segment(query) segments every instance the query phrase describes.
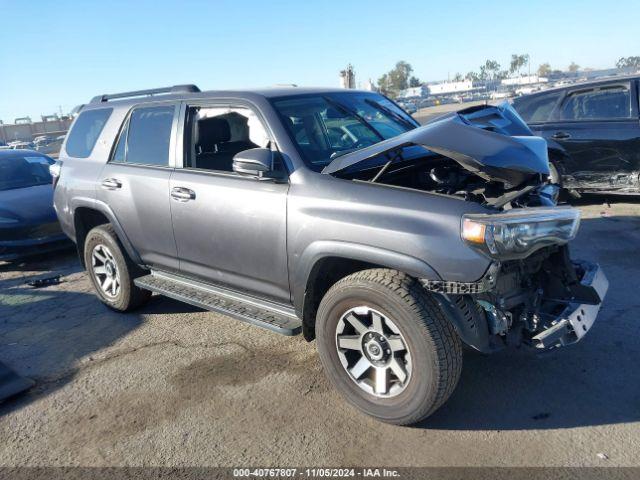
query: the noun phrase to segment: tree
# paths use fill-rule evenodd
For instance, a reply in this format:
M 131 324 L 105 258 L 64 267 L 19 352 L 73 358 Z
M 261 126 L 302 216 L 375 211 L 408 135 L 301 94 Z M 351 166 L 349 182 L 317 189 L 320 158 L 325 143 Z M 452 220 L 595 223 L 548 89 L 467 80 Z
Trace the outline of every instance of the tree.
M 493 60 L 486 60 L 485 64 L 480 67 L 480 73 L 479 78 L 482 80 L 492 80 L 496 78 L 500 69 L 500 65 L 497 61 Z
M 460 82 L 464 80 L 464 78 L 461 73 L 457 72 L 453 78 L 453 81 L 456 82 Z
M 549 76 L 551 72 L 551 68 L 549 63 L 542 63 L 538 68 L 537 73 L 539 77 L 547 77 Z
M 412 65 L 404 61 L 399 61 L 392 70 L 381 76 L 378 81 L 378 85 L 382 92 L 396 97 L 400 91 L 412 86 L 419 86 L 421 83 L 419 79 L 411 75 L 413 71 Z
M 571 62 L 571 63 L 568 68 L 568 71 L 573 73 L 577 72 L 580 68 L 580 66 L 574 62 Z
M 529 63 L 529 54 L 524 54 L 520 55 L 516 54 L 512 54 L 510 63 L 509 74 L 513 74 L 516 72 L 520 72 L 521 68 Z
M 628 57 L 621 57 L 616 63 L 616 67 L 621 69 L 624 68 L 640 68 L 640 56 L 632 56 Z
M 473 82 L 477 81 L 480 79 L 478 73 L 474 72 L 475 71 L 471 71 L 467 73 L 464 78 Z

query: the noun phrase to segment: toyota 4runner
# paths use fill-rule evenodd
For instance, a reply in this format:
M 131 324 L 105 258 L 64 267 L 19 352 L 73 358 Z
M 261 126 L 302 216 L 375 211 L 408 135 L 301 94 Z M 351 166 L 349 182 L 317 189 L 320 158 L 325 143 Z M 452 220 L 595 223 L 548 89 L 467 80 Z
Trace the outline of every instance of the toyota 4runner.
M 202 92 L 192 84 L 166 88 L 97 96 L 80 110 L 54 167 L 54 204 L 64 231 L 74 241 L 99 298 L 114 310 L 127 311 L 144 304 L 154 292 L 287 335 L 302 333 L 307 340 L 316 340 L 320 358 L 330 380 L 350 403 L 373 417 L 396 424 L 411 424 L 433 413 L 451 396 L 461 373 L 463 344 L 485 353 L 520 344 L 542 351 L 579 341 L 593 325 L 609 283 L 597 264 L 570 260 L 568 245 L 579 228 L 579 211 L 556 205 L 558 187 L 550 183 L 546 141 L 534 135 L 509 105 L 475 107 L 450 114 L 422 126 L 388 98 L 372 92 L 324 89 L 282 88 L 251 91 Z

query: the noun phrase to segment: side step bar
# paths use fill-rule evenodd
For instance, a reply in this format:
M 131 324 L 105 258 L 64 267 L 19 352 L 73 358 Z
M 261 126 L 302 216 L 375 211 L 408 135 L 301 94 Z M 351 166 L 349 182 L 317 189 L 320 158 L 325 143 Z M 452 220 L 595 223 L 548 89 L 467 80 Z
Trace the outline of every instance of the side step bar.
M 135 279 L 135 283 L 138 287 L 205 309 L 230 316 L 242 321 L 256 325 L 284 335 L 295 335 L 301 332 L 301 320 L 296 316 L 293 308 L 253 297 L 237 292 L 160 272 L 152 272 L 151 274 Z

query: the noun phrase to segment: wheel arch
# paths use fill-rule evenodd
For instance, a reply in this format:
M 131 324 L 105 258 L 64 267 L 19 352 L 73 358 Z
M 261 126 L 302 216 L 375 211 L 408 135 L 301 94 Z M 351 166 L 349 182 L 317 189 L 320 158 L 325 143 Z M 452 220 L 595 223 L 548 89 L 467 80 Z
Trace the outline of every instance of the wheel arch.
M 415 278 L 423 278 L 437 280 L 441 279 L 435 270 L 424 261 L 401 253 L 366 245 L 335 241 L 318 241 L 310 245 L 300 257 L 297 268 L 292 279 L 292 291 L 294 305 L 296 312 L 303 322 L 303 335 L 309 342 L 315 338 L 315 318 L 318 306 L 322 298 L 328 289 L 339 280 L 355 272 L 375 268 L 383 268 L 397 270 Z
M 105 224 L 111 224 L 119 240 L 129 256 L 134 263 L 141 265 L 142 261 L 137 252 L 127 237 L 123 229 L 112 210 L 105 203 L 93 200 L 89 202 L 79 202 L 74 205 L 73 215 L 75 240 L 78 253 L 83 267 L 85 267 L 84 256 L 84 247 L 86 236 L 91 229 L 97 226 Z

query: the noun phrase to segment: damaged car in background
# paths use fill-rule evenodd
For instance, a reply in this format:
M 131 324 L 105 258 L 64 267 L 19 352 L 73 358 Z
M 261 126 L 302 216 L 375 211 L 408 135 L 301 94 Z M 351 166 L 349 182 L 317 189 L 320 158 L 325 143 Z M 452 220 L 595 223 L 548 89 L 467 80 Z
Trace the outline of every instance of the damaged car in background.
M 346 399 L 363 412 L 390 423 L 412 424 L 430 415 L 448 399 L 461 376 L 463 343 L 485 353 L 514 345 L 546 350 L 576 343 L 592 328 L 609 284 L 597 264 L 571 259 L 568 245 L 579 229 L 579 210 L 557 205 L 558 186 L 550 183 L 546 140 L 535 136 L 510 105 L 468 108 L 421 127 L 391 100 L 377 93 L 324 89 L 281 88 L 252 91 L 201 92 L 193 85 L 99 96 L 84 107 L 73 123 L 55 170 L 54 202 L 63 230 L 74 240 L 100 300 L 116 311 L 127 311 L 146 303 L 152 291 L 288 335 L 299 333 L 316 344 L 327 376 Z
M 544 138 L 548 141 L 552 182 L 560 185 L 576 196 L 583 192 L 602 192 L 620 194 L 640 194 L 640 124 L 638 90 L 640 76 L 625 76 L 573 84 L 568 86 L 546 90 L 514 99 L 513 105 L 535 134 Z

